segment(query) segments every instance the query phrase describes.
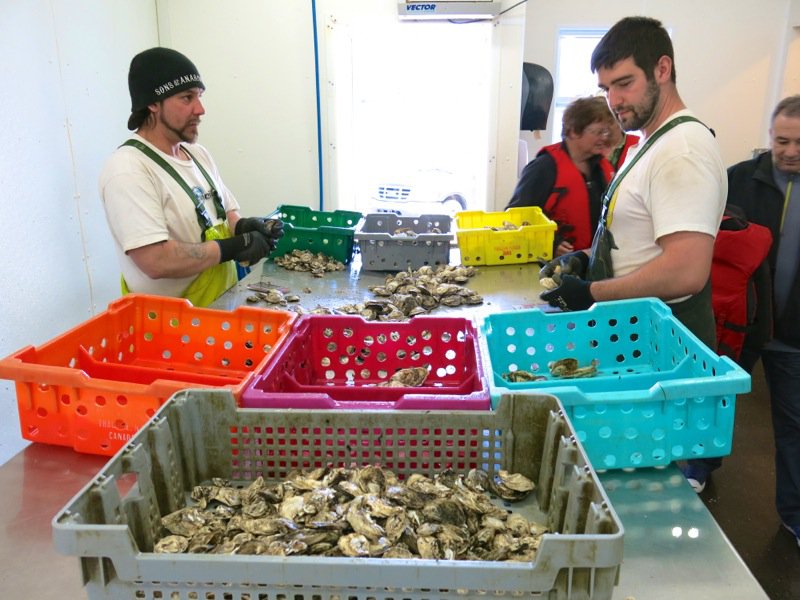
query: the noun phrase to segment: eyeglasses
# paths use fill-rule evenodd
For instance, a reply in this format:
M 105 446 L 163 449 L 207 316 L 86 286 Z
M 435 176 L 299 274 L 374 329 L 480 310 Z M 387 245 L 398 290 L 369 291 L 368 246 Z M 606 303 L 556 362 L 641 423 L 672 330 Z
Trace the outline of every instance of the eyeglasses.
M 587 134 L 597 137 L 606 137 L 610 135 L 610 129 L 606 127 L 594 126 L 596 127 L 589 127 L 584 130 Z

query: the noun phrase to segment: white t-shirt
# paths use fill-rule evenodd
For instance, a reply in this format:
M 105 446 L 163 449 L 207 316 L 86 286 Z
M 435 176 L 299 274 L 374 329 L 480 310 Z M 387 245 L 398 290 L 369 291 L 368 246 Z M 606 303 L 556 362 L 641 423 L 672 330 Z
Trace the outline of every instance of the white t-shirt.
M 152 279 L 140 270 L 125 252 L 169 239 L 193 243 L 201 242 L 203 229 L 198 222 L 194 203 L 183 188 L 163 168 L 137 148 L 129 146 L 120 146 L 109 158 L 100 174 L 99 189 L 108 223 L 114 240 L 123 277 L 131 291 L 157 295 L 180 296 L 196 276 L 173 279 Z M 206 208 L 214 224 L 220 223 L 226 216 L 217 214 L 207 181 L 193 160 L 180 160 L 162 152 L 134 133 L 133 138 L 149 146 L 171 165 L 193 190 L 198 188 L 203 195 Z M 213 180 L 226 212 L 239 209 L 238 202 L 223 183 L 213 159 L 203 145 L 187 144 L 189 151 L 201 163 Z
M 662 135 L 639 159 L 621 181 L 618 190 L 610 227 L 617 249 L 612 250 L 612 262 L 615 276 L 624 276 L 661 254 L 662 250 L 655 241 L 659 238 L 679 231 L 702 232 L 716 237 L 725 206 L 727 194 L 727 175 L 715 138 L 703 124 L 695 122 L 684 122 Z M 640 151 L 644 141 L 630 148 L 626 160 L 626 164 Z M 671 116 L 694 115 L 686 109 Z

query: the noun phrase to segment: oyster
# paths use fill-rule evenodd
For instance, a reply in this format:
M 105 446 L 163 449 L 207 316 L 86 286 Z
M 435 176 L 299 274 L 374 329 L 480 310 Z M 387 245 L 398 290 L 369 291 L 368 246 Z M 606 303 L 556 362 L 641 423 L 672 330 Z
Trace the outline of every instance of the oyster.
M 350 507 L 347 512 L 346 517 L 347 521 L 352 527 L 354 532 L 363 535 L 368 539 L 374 541 L 386 536 L 385 530 L 381 526 L 374 522 L 368 512 L 358 504 L 354 503 Z
M 183 553 L 189 548 L 189 541 L 186 537 L 178 535 L 168 535 L 157 542 L 154 547 L 154 553 Z
M 369 540 L 363 535 L 355 533 L 350 533 L 339 538 L 337 545 L 339 549 L 346 556 L 369 556 Z
M 543 277 L 539 279 L 539 282 L 544 289 L 550 290 L 554 289 L 560 285 L 553 277 Z
M 517 501 L 526 497 L 534 490 L 535 486 L 531 480 L 519 473 L 510 473 L 501 469 L 492 484 L 492 491 L 501 498 L 511 501 Z
M 598 359 L 593 359 L 590 364 L 584 367 L 580 367 L 576 358 L 566 358 L 555 361 L 551 361 L 548 365 L 550 372 L 553 377 L 566 378 L 574 378 L 591 377 L 597 375 L 597 367 L 599 363 Z
M 271 289 L 267 291 L 257 294 L 261 299 L 270 304 L 285 305 L 288 303 L 284 294 L 279 290 L 275 289 Z
M 413 558 L 416 556 L 403 544 L 401 543 L 395 546 L 392 546 L 386 550 L 383 554 L 383 558 Z
M 286 269 L 304 272 L 311 272 L 313 276 L 321 277 L 327 272 L 345 270 L 345 265 L 339 261 L 322 253 L 316 253 L 294 249 L 291 253 L 275 258 L 274 263 Z
M 215 478 L 207 485 L 195 486 L 191 498 L 198 505 L 185 507 L 161 518 L 167 534 L 154 545 L 154 552 L 291 556 L 295 555 L 424 558 L 435 560 L 507 560 L 532 561 L 546 528 L 504 508 L 491 500 L 489 493 L 511 500 L 521 499 L 533 489 L 532 481 L 519 474 L 499 470 L 494 480 L 483 470 L 473 469 L 464 476 L 448 468 L 431 476 L 413 472 L 402 483 L 394 472 L 378 465 L 356 468 L 321 468 L 290 472 L 282 482 L 269 485 L 261 476 L 245 487 L 237 487 L 227 480 Z
M 546 377 L 523 370 L 514 370 L 516 371 L 506 372 L 501 375 L 503 379 L 510 382 L 528 382 L 546 380 Z
M 403 227 L 394 230 L 393 235 L 395 236 L 410 237 L 412 238 L 418 235 L 416 231 L 412 228 L 408 227 Z
M 186 507 L 162 517 L 161 522 L 164 527 L 173 534 L 186 537 L 190 537 L 207 524 L 209 520 L 206 514 L 199 507 Z
M 422 536 L 418 538 L 417 543 L 418 552 L 421 558 L 426 559 L 440 559 L 444 558 L 444 554 L 437 538 L 433 536 Z
M 461 505 L 455 500 L 438 498 L 427 504 L 422 510 L 422 514 L 425 519 L 430 521 L 455 525 L 464 525 L 466 521 L 466 515 Z
M 429 373 L 427 367 L 411 367 L 398 370 L 386 382 L 382 382 L 377 386 L 392 387 L 419 387 L 423 385 Z
M 443 265 L 436 268 L 426 265 L 415 271 L 409 268 L 392 275 L 387 275 L 383 284 L 370 286 L 369 290 L 377 297 L 386 298 L 386 302 L 380 306 L 368 302 L 358 314 L 369 320 L 394 321 L 402 321 L 412 316 L 433 310 L 440 306 L 457 306 L 465 304 L 476 305 L 483 303 L 483 298 L 472 290 L 463 286 L 477 271 L 472 267 Z

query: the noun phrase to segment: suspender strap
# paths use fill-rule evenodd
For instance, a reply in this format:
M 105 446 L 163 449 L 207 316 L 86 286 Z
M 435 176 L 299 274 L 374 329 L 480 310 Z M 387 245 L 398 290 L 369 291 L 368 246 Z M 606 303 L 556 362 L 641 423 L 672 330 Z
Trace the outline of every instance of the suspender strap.
M 148 146 L 135 139 L 129 139 L 121 145 L 135 147 L 145 154 L 166 171 L 180 186 L 187 194 L 195 207 L 198 223 L 203 231 L 213 227 L 213 222 L 202 200 L 196 196 L 193 190 L 171 165 L 161 156 Z M 226 219 L 226 213 L 214 185 L 212 178 L 201 164 L 185 147 L 180 146 L 198 168 L 206 180 L 212 192 L 215 208 L 219 218 Z
M 612 199 L 617 188 L 625 176 L 642 155 L 665 133 L 681 123 L 688 122 L 697 122 L 702 124 L 702 122 L 692 116 L 684 115 L 675 118 L 669 121 L 652 135 L 645 143 L 641 150 L 637 153 L 614 178 L 610 184 L 604 196 L 600 219 L 604 226 L 608 226 L 611 221 L 613 210 Z

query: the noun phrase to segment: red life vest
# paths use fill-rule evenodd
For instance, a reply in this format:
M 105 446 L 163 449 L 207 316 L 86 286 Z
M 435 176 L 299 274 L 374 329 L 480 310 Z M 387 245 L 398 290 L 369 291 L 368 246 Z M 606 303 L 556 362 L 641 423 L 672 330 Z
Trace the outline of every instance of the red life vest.
M 717 343 L 717 353 L 738 360 L 747 334 L 755 318 L 759 302 L 770 302 L 770 292 L 757 289 L 754 275 L 759 268 L 768 268 L 765 261 L 772 243 L 772 236 L 769 228 L 747 221 L 740 217 L 726 214 L 723 218 L 714 246 L 711 274 L 712 290 L 712 305 L 716 321 Z
M 569 242 L 577 249 L 585 249 L 591 246 L 594 230 L 590 221 L 589 196 L 585 180 L 577 167 L 560 143 L 542 147 L 539 153 L 546 152 L 550 154 L 556 163 L 556 180 L 552 191 L 544 205 L 543 210 L 547 216 L 558 224 L 560 236 Z M 606 186 L 612 177 L 613 169 L 608 159 L 601 158 L 600 163 Z
M 635 135 L 629 134 L 625 134 L 625 139 L 623 147 L 617 160 L 616 164 L 612 165 L 615 171 L 618 171 L 624 162 L 630 147 L 639 143 L 640 137 Z

